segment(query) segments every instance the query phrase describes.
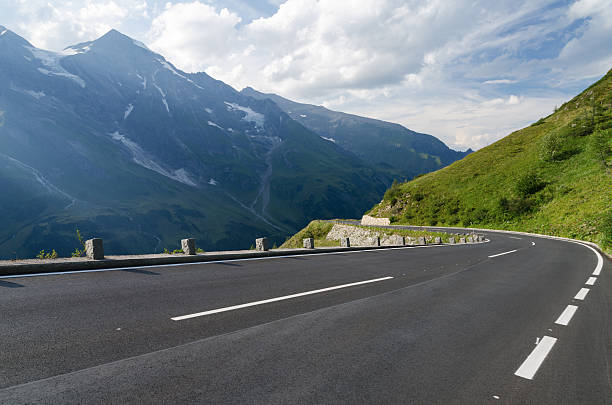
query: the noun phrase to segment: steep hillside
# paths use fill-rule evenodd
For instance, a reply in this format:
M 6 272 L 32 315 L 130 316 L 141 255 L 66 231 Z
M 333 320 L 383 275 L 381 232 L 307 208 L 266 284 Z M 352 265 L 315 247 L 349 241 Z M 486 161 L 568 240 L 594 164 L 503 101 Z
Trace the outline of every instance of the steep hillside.
M 186 74 L 142 44 L 114 30 L 96 40 L 72 46 L 59 53 L 38 49 L 11 31 L 0 28 L 0 128 L 0 258 L 33 256 L 41 249 L 55 249 L 64 256 L 77 247 L 75 232 L 78 227 L 85 236 L 102 236 L 109 253 L 156 252 L 176 246 L 180 237 L 195 236 L 203 249 L 248 248 L 255 237 L 265 235 L 280 242 L 306 224 L 313 216 L 329 218 L 355 216 L 379 200 L 392 178 L 351 153 L 327 141 L 295 121 L 269 100 L 256 100 L 203 73 Z
M 241 93 L 257 99 L 263 100 L 268 99 L 272 100 L 292 118 L 322 137 L 357 155 L 364 160 L 381 169 L 389 168 L 391 175 L 405 179 L 410 179 L 419 174 L 430 172 L 436 170 L 464 157 L 472 151 L 460 152 L 451 149 L 438 139 L 430 135 L 414 132 L 398 124 L 373 119 L 330 110 L 324 107 L 294 102 L 274 94 L 263 94 L 247 86 Z
M 612 250 L 612 83 L 612 70 L 603 78 L 549 116 L 490 145 L 445 168 L 403 184 L 394 184 L 386 193 L 383 200 L 370 211 L 373 215 L 390 217 L 393 223 L 424 225 L 439 225 L 495 228 L 527 231 L 583 239 L 603 244 Z

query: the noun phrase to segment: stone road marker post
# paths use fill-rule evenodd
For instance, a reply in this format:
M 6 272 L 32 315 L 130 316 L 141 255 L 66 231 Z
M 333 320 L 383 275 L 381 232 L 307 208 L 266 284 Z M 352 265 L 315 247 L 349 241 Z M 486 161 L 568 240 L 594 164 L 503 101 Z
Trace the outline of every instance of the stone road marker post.
M 257 238 L 255 241 L 255 246 L 257 251 L 268 251 L 269 249 L 269 243 L 267 238 L 265 237 L 261 238 Z
M 314 244 L 314 238 L 307 238 L 303 239 L 303 247 L 307 249 L 314 249 L 315 245 Z
M 193 238 L 186 238 L 188 239 L 183 239 L 181 240 L 181 244 L 182 250 L 185 255 L 195 255 L 196 253 L 195 239 Z
M 344 247 L 350 247 L 350 239 L 347 237 L 343 237 L 345 238 L 341 238 L 341 246 Z
M 85 243 L 86 254 L 89 259 L 94 260 L 100 260 L 104 259 L 103 239 L 98 238 L 88 239 Z

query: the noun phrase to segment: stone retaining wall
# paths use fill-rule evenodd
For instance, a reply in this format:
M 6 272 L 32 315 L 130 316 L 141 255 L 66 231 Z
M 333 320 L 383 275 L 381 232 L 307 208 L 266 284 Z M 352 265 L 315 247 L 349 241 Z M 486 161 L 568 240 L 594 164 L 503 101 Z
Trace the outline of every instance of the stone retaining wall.
M 378 218 L 367 215 L 364 215 L 361 220 L 361 225 L 380 226 L 390 225 L 390 219 L 388 218 Z

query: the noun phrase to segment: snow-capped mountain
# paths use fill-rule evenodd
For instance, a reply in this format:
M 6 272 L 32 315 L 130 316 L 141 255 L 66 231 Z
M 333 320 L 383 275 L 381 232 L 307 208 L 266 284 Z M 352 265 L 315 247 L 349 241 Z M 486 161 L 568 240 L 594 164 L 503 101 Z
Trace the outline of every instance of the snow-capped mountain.
M 114 29 L 97 40 L 67 47 L 62 53 L 40 50 L 8 29 L 0 26 L 0 189 L 0 214 L 3 218 L 0 230 L 0 257 L 33 255 L 37 250 L 54 248 L 64 255 L 77 246 L 74 235 L 77 227 L 87 236 L 103 236 L 108 252 L 151 252 L 176 246 L 180 237 L 196 237 L 203 248 L 247 248 L 256 236 L 268 235 L 280 241 L 313 218 L 356 216 L 378 200 L 391 180 L 390 172 L 376 168 L 296 122 L 272 101 L 254 99 L 203 73 L 191 74 L 180 71 L 162 56 Z

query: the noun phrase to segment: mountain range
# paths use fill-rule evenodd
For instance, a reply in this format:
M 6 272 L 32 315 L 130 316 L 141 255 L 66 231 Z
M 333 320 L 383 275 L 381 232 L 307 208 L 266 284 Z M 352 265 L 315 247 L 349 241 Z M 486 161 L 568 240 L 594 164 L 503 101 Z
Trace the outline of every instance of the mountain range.
M 461 157 L 434 137 L 414 133 L 401 126 L 333 112 L 315 114 L 321 107 L 312 107 L 317 124 L 300 119 L 275 97 L 264 97 L 251 90 L 238 91 L 204 73 L 185 73 L 138 41 L 113 30 L 94 41 L 79 43 L 59 52 L 41 50 L 13 32 L 0 26 L 0 190 L 0 258 L 32 256 L 41 249 L 54 249 L 66 256 L 77 246 L 76 228 L 86 237 L 103 237 L 108 253 L 156 252 L 177 246 L 179 239 L 190 236 L 196 238 L 203 249 L 248 248 L 257 236 L 268 236 L 279 243 L 313 218 L 354 217 L 377 201 L 394 178 L 409 178 L 423 171 L 433 170 Z M 384 155 L 396 136 L 402 139 L 397 148 L 410 165 L 391 155 L 385 163 Z M 321 128 L 331 128 L 338 114 L 344 117 L 336 132 L 325 132 Z

